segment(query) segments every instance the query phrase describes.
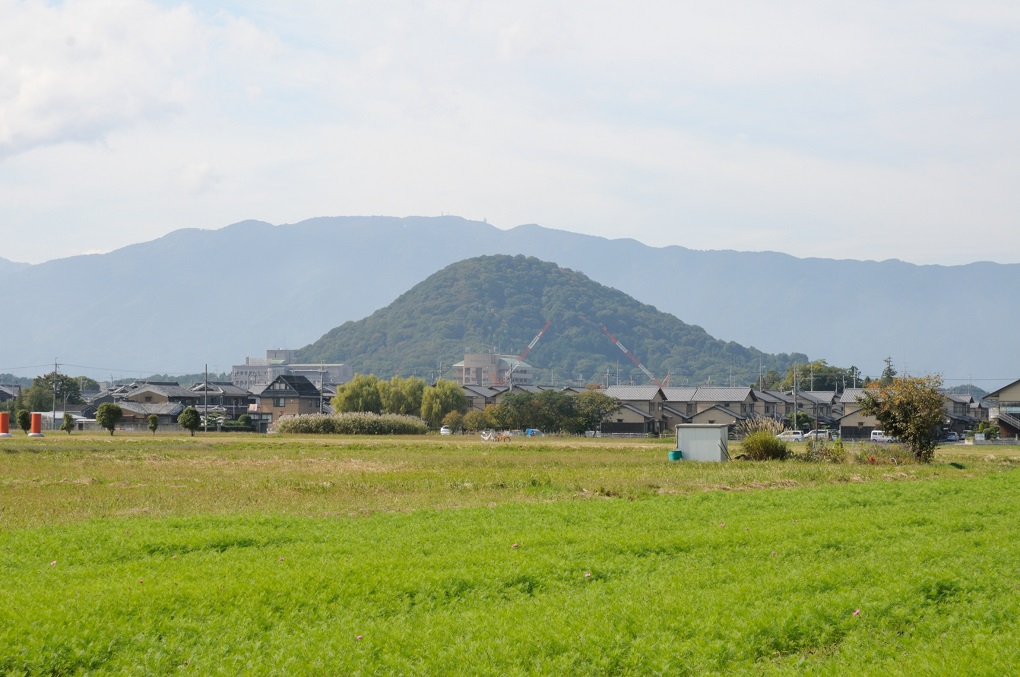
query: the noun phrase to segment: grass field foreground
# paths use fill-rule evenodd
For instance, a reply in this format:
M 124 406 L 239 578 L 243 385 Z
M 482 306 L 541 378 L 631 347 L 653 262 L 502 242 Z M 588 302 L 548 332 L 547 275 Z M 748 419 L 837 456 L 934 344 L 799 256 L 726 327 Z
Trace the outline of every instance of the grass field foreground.
M 990 474 L 1020 465 L 1020 447 L 1006 447 L 993 451 L 957 446 L 941 453 L 936 464 L 831 464 L 794 462 L 705 464 L 666 462 L 669 441 L 537 438 L 507 444 L 487 443 L 468 437 L 366 438 L 212 435 L 206 437 L 129 435 L 58 435 L 34 440 L 15 438 L 0 442 L 0 528 L 48 525 L 98 518 L 144 516 L 284 513 L 315 517 L 496 505 L 505 503 L 618 497 L 634 499 L 717 490 L 751 490 L 884 481 L 902 481 Z
M 669 464 L 662 444 L 546 443 L 491 449 L 455 442 L 279 439 L 114 441 L 84 438 L 0 453 L 0 579 L 0 672 L 7 674 L 164 673 L 188 670 L 196 674 L 284 673 L 689 674 L 752 672 L 1011 674 L 1020 666 L 1020 591 L 1011 566 L 1020 559 L 1020 526 L 1015 518 L 1020 480 L 1011 455 L 960 454 L 931 466 L 832 466 L 791 463 Z M 342 473 L 328 463 L 354 460 L 366 467 Z M 359 500 L 382 496 L 362 509 Z

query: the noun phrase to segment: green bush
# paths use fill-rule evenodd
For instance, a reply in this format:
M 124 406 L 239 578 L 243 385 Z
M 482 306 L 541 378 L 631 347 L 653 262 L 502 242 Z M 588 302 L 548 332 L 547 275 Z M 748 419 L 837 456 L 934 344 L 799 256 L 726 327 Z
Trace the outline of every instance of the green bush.
M 323 415 L 319 414 L 292 416 L 283 416 L 272 428 L 273 432 L 289 434 L 378 435 L 416 435 L 427 434 L 428 424 L 420 418 L 412 416 L 386 414 L 382 415 L 369 412 L 348 412 L 332 415 Z
M 767 430 L 750 433 L 742 442 L 743 455 L 748 459 L 757 461 L 768 460 L 784 460 L 789 456 L 790 452 L 788 444 Z

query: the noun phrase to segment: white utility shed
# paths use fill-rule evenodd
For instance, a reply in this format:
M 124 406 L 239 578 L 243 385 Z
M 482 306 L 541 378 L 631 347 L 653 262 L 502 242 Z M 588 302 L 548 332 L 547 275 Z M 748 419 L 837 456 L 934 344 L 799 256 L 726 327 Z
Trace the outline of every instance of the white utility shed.
M 676 450 L 680 451 L 682 460 L 688 460 L 712 462 L 720 462 L 729 460 L 728 445 L 728 426 L 724 424 L 681 424 L 676 426 Z

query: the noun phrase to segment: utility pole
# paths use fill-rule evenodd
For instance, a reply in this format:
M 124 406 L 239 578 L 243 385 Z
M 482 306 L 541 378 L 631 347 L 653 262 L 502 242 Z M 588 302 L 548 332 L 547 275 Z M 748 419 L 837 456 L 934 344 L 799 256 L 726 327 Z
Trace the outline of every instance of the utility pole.
M 54 362 L 53 383 L 53 397 L 52 422 L 51 430 L 56 430 L 56 406 L 57 376 L 58 366 L 57 359 L 56 357 Z
M 798 399 L 798 373 L 797 364 L 794 362 L 794 375 L 793 420 L 793 430 L 799 430 L 798 421 L 799 406 Z
M 205 368 L 204 399 L 204 432 L 207 433 L 208 431 L 208 366 L 206 363 Z

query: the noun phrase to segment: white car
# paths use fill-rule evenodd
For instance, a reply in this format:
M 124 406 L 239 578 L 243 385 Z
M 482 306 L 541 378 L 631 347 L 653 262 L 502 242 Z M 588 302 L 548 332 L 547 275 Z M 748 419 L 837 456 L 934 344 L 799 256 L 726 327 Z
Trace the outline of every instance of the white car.
M 812 430 L 805 434 L 804 437 L 806 439 L 811 439 L 830 440 L 830 432 L 827 430 Z
M 882 430 L 873 430 L 870 435 L 870 441 L 876 443 L 889 443 L 893 442 L 893 437 L 887 434 Z
M 452 431 L 450 427 L 445 425 L 440 428 L 440 435 L 452 435 Z
M 802 431 L 788 430 L 777 435 L 778 439 L 789 442 L 792 441 L 800 442 L 804 441 L 804 435 Z

